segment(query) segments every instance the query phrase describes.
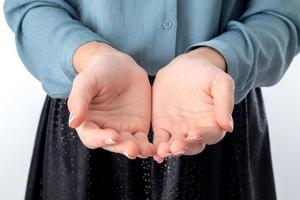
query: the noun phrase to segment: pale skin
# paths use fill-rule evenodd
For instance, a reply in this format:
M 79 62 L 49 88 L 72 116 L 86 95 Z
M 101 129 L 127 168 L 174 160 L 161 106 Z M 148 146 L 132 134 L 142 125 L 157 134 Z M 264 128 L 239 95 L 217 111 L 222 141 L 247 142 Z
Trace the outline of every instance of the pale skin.
M 131 159 L 153 157 L 159 164 L 168 156 L 191 155 L 197 154 L 203 151 L 206 145 L 215 144 L 223 138 L 226 132 L 232 132 L 233 128 L 232 112 L 234 105 L 234 81 L 226 72 L 226 63 L 222 55 L 212 48 L 206 47 L 201 47 L 176 57 L 166 66 L 157 73 L 152 89 L 149 82 L 147 74 L 130 56 L 104 43 L 94 41 L 82 45 L 75 53 L 73 57 L 73 64 L 78 74 L 74 80 L 72 90 L 68 100 L 68 107 L 71 113 L 69 123 L 70 127 L 75 128 L 83 144 L 89 148 L 102 148 L 117 153 L 122 153 Z M 154 141 L 152 145 L 147 138 L 151 122 L 154 133 Z

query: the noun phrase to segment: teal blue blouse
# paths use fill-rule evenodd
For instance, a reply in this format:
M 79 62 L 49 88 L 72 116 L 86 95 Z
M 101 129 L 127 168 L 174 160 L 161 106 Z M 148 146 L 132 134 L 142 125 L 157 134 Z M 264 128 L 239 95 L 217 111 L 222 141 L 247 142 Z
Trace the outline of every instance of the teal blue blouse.
M 70 92 L 73 80 L 76 75 L 72 61 L 72 57 L 77 48 L 81 45 L 90 41 L 99 41 L 107 43 L 130 55 L 146 70 L 149 75 L 155 75 L 158 70 L 163 67 L 176 56 L 201 46 L 209 46 L 217 50 L 224 56 L 228 66 L 228 73 L 236 82 L 235 103 L 240 102 L 252 88 L 272 85 L 278 82 L 287 70 L 294 56 L 299 52 L 300 44 L 300 0 L 85 0 L 6 0 L 4 6 L 5 15 L 8 24 L 15 34 L 16 45 L 20 58 L 26 67 L 41 83 L 48 95 L 54 98 L 67 98 Z

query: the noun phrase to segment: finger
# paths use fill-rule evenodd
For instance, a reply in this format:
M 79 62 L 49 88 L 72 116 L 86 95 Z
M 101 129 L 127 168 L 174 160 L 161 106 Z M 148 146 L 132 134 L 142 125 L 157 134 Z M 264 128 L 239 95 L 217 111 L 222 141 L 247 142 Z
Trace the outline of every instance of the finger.
M 153 155 L 153 159 L 158 163 L 160 164 L 161 163 L 164 161 L 164 158 L 157 155 Z
M 187 151 L 189 147 L 189 143 L 185 141 L 187 134 L 183 132 L 182 132 L 179 130 L 174 130 L 174 131 L 170 140 L 170 150 L 173 156 L 178 156 L 183 154 Z
M 200 153 L 204 151 L 206 144 L 202 142 L 192 142 L 194 143 L 190 143 L 189 149 L 182 155 L 195 155 Z
M 86 116 L 91 100 L 94 96 L 98 90 L 96 81 L 92 78 L 84 74 L 78 74 L 73 81 L 72 89 L 67 102 L 69 111 L 70 111 L 69 124 L 70 127 L 75 128 L 79 126 L 86 118 Z
M 188 142 L 194 142 L 199 143 L 197 142 L 203 141 L 204 138 L 207 133 L 204 129 L 203 131 L 203 128 L 199 127 L 194 127 L 196 128 L 192 128 L 190 131 L 189 129 L 186 139 Z
M 118 133 L 112 129 L 102 129 L 98 127 L 95 123 L 88 121 L 84 121 L 76 130 L 82 143 L 88 148 L 93 149 L 110 145 L 116 144 L 120 141 L 120 137 Z
M 225 130 L 225 131 L 232 132 L 233 130 L 233 126 L 232 113 L 234 106 L 234 82 L 232 78 L 228 75 L 227 74 L 221 75 L 216 77 L 212 85 L 212 86 L 211 90 L 214 101 L 215 109 L 215 116 L 217 121 L 221 128 Z
M 205 148 L 206 144 L 204 142 L 204 138 L 207 138 L 207 131 L 204 129 L 200 127 L 195 127 L 188 131 L 188 134 L 185 140 L 189 145 L 189 146 L 188 150 L 183 154 L 186 155 L 193 155 L 201 153 Z
M 137 145 L 137 141 L 136 140 L 132 134 L 128 132 L 120 132 L 120 134 L 121 138 L 119 143 L 117 144 L 103 147 L 103 149 L 105 149 L 112 152 L 119 153 L 123 154 L 124 155 L 130 159 L 135 159 L 139 153 L 139 149 Z
M 143 158 L 148 158 L 148 157 L 153 155 L 153 151 L 154 149 L 153 144 L 152 144 L 149 142 L 147 134 L 143 132 L 136 132 L 134 135 L 135 138 L 138 144 L 139 148 L 139 152 L 138 157 Z
M 161 129 L 157 129 L 159 130 L 154 130 L 154 138 L 153 142 L 154 146 L 155 147 L 157 151 L 153 158 L 158 162 L 161 163 L 165 157 L 169 156 L 171 153 L 169 149 L 169 143 L 170 137 L 171 137 L 169 132 L 167 130 Z

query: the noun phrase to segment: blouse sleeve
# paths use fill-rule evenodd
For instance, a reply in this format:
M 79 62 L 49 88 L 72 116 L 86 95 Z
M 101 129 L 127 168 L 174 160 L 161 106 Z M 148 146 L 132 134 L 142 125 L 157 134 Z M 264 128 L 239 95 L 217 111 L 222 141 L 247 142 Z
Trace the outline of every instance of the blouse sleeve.
M 27 69 L 40 81 L 44 90 L 53 98 L 67 98 L 71 90 L 73 80 L 77 74 L 72 63 L 72 58 L 77 48 L 90 41 L 97 41 L 109 43 L 106 39 L 97 34 L 82 24 L 78 19 L 78 14 L 66 1 L 60 0 L 45 0 L 41 1 L 37 0 L 6 0 L 4 4 L 4 11 L 7 23 L 15 34 L 15 40 L 17 49 L 19 56 Z
M 187 48 L 185 52 L 201 46 L 208 46 L 213 48 L 220 52 L 224 57 L 227 63 L 228 69 L 228 74 L 232 76 L 236 84 L 235 97 L 235 103 L 239 103 L 248 93 L 253 88 L 258 87 L 271 86 L 278 82 L 282 77 L 288 68 L 295 55 L 299 53 L 300 43 L 300 0 L 250 0 L 245 11 L 238 20 L 229 21 L 224 31 L 216 37 L 210 40 L 191 45 Z

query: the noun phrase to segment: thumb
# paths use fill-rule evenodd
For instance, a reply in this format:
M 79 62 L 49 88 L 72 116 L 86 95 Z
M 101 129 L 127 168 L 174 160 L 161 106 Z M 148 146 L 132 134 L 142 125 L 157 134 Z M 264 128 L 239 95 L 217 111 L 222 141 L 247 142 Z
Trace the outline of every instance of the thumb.
M 72 89 L 68 99 L 67 105 L 70 112 L 69 121 L 69 126 L 73 128 L 77 128 L 86 118 L 86 117 L 90 102 L 96 93 L 97 89 L 97 82 L 91 77 L 88 76 L 84 74 L 78 74 L 73 81 Z
M 233 131 L 233 124 L 232 113 L 234 106 L 234 95 L 235 85 L 234 81 L 229 75 L 225 74 L 221 74 L 216 76 L 215 80 L 213 82 L 211 90 L 214 101 L 215 109 L 215 115 L 217 122 L 222 129 L 226 131 L 231 132 Z

